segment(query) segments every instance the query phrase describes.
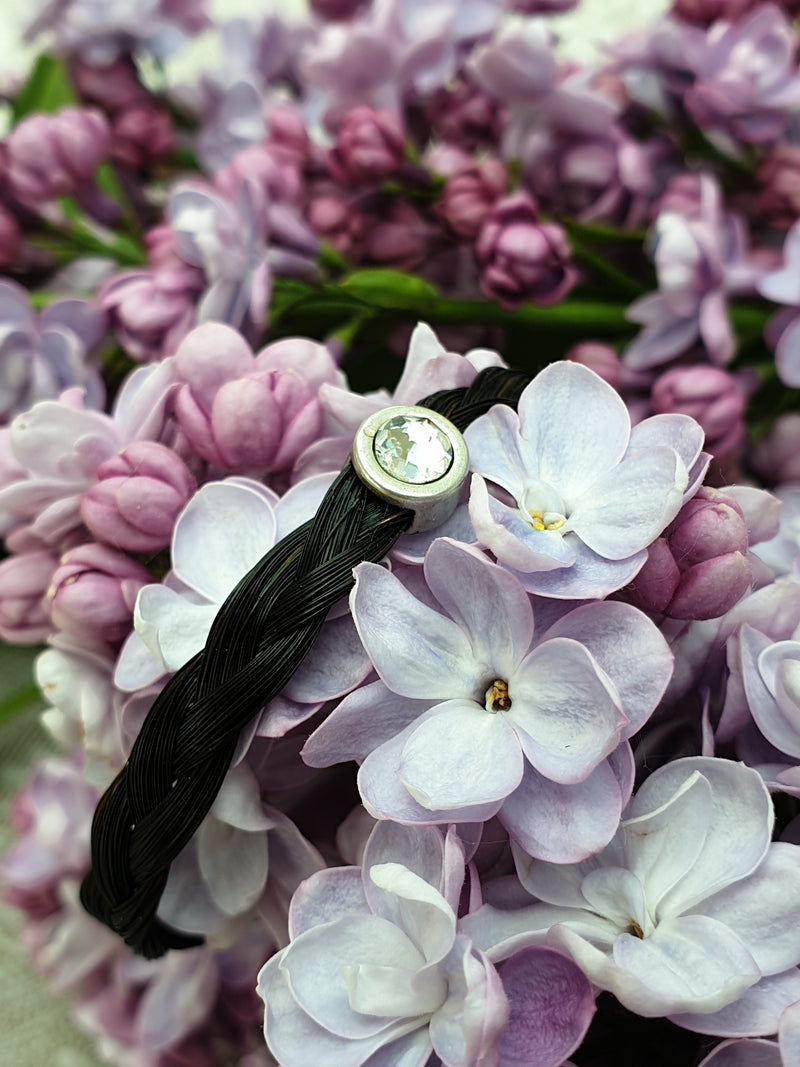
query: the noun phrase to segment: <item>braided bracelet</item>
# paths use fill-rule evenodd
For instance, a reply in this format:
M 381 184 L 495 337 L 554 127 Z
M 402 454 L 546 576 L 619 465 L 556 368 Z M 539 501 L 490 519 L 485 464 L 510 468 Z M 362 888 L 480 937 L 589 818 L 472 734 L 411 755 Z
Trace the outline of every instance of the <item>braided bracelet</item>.
M 414 407 L 385 409 L 366 421 L 356 435 L 352 456 L 326 494 L 314 518 L 285 537 L 246 574 L 224 602 L 213 623 L 204 647 L 171 678 L 149 711 L 124 767 L 99 801 L 92 824 L 91 867 L 80 888 L 84 909 L 117 933 L 137 954 L 154 959 L 172 948 L 189 948 L 203 943 L 202 937 L 181 933 L 161 921 L 156 914 L 172 861 L 191 839 L 212 806 L 230 766 L 240 732 L 288 682 L 311 647 L 331 606 L 350 591 L 353 568 L 362 561 L 379 562 L 403 533 L 437 527 L 453 510 L 469 463 L 460 431 L 498 402 L 515 407 L 530 377 L 520 372 L 489 367 L 478 374 L 470 387 L 434 393 Z M 411 457 L 397 452 L 397 431 L 405 433 L 427 457 L 425 467 L 413 466 Z

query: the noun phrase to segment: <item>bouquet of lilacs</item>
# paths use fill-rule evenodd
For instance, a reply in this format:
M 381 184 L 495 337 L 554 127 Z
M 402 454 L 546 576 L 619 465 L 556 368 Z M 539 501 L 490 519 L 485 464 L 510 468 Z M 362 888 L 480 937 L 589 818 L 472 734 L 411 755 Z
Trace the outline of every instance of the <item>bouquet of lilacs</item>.
M 800 210 L 800 47 L 793 0 L 675 0 L 671 13 L 619 41 L 591 68 L 561 59 L 555 17 L 571 0 L 313 0 L 302 23 L 280 15 L 214 24 L 200 0 L 42 3 L 29 32 L 46 49 L 10 97 L 11 128 L 0 146 L 0 528 L 0 637 L 35 647 L 44 725 L 64 753 L 37 761 L 11 809 L 17 840 L 0 862 L 5 900 L 22 912 L 25 950 L 114 1067 L 640 1067 L 796 1067 L 800 1060 Z M 383 561 L 360 561 L 298 669 L 248 720 L 188 842 L 178 845 L 158 889 L 157 921 L 186 946 L 140 954 L 87 910 L 86 877 L 101 853 L 92 816 L 108 808 L 171 680 L 203 656 L 242 582 L 276 545 L 292 544 L 328 497 L 366 417 L 472 383 L 507 366 L 529 376 L 516 405 L 494 404 L 465 427 L 470 469 L 453 513 L 434 528 L 401 536 Z M 164 78 L 169 55 L 201 31 L 222 38 L 223 61 L 186 85 Z M 179 786 L 152 743 L 153 776 Z

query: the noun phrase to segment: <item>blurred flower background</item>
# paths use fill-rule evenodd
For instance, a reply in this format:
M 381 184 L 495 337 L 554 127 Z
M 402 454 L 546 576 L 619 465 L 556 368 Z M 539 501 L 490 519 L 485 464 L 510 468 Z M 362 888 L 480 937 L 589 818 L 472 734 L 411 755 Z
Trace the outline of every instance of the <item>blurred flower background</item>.
M 4 0 L 0 20 L 0 508 L 0 874 L 0 1064 L 138 1067 L 300 1067 L 313 1062 L 480 1064 L 613 1067 L 616 1028 L 677 1067 L 792 1067 L 800 1053 L 799 767 L 800 349 L 800 82 L 795 0 L 580 0 L 53 0 Z M 203 933 L 208 945 L 144 961 L 83 913 L 76 894 L 87 864 L 90 813 L 129 751 L 167 676 L 193 661 L 230 591 L 267 550 L 314 514 L 365 415 L 472 379 L 504 362 L 533 376 L 516 412 L 499 405 L 467 428 L 472 474 L 454 516 L 438 531 L 398 541 L 389 568 L 360 564 L 348 607 L 334 607 L 303 667 L 242 733 L 217 801 L 172 866 L 157 915 L 174 929 Z M 327 957 L 346 962 L 322 981 Z M 265 1002 L 269 1051 L 259 1044 Z

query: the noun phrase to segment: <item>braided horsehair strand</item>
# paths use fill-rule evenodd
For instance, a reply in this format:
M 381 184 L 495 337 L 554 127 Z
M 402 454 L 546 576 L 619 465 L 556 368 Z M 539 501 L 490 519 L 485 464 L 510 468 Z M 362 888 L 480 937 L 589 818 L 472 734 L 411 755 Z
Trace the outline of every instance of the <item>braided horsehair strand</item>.
M 359 479 L 348 461 L 312 518 L 273 547 L 237 585 L 216 615 L 205 646 L 171 678 L 149 711 L 124 767 L 99 801 L 92 824 L 91 867 L 81 885 L 81 901 L 88 912 L 118 934 L 139 955 L 155 959 L 171 948 L 189 948 L 203 943 L 203 938 L 174 930 L 155 916 L 172 862 L 190 840 L 212 806 L 231 763 L 240 732 L 288 682 L 311 647 L 331 606 L 351 590 L 353 568 L 362 561 L 379 562 L 413 521 L 413 512 L 381 500 Z M 530 376 L 501 368 L 486 368 L 468 388 L 440 391 L 419 403 L 440 413 L 461 430 L 497 402 L 515 407 Z

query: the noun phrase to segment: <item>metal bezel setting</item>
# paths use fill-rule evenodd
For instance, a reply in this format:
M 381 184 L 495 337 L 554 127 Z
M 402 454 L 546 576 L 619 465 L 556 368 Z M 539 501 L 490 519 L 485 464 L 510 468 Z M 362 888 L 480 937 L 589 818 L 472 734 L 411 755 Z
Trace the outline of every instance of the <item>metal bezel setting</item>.
M 416 518 L 407 532 L 414 533 L 435 528 L 451 515 L 457 506 L 459 493 L 468 473 L 469 459 L 467 446 L 460 431 L 445 417 L 423 406 L 392 406 L 380 410 L 367 418 L 356 431 L 351 456 L 355 471 L 361 479 L 376 495 L 389 502 L 414 511 Z M 379 430 L 388 421 L 398 416 L 425 418 L 447 437 L 453 450 L 453 460 L 448 470 L 437 479 L 424 483 L 410 483 L 393 476 L 380 465 L 374 453 L 374 441 Z

